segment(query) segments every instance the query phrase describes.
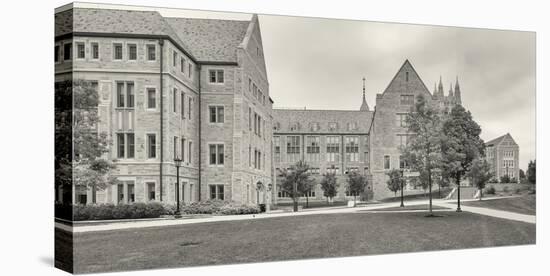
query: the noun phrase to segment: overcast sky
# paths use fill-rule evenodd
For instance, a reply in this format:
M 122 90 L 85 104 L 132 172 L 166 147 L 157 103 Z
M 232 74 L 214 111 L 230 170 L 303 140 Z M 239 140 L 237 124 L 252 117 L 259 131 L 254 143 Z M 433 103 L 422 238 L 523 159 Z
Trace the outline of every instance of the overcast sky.
M 520 168 L 526 169 L 528 161 L 535 158 L 535 34 L 530 32 L 505 31 L 358 21 L 280 16 L 259 15 L 271 97 L 277 107 L 303 107 L 319 109 L 335 109 L 358 110 L 361 104 L 362 78 L 366 78 L 367 101 L 372 110 L 375 104 L 376 94 L 382 93 L 405 60 L 409 60 L 432 93 L 435 82 L 443 79 L 445 95 L 458 75 L 462 93 L 463 106 L 472 112 L 474 118 L 482 127 L 482 138 L 487 141 L 509 132 L 520 146 Z M 233 13 L 219 13 L 157 8 L 163 16 L 172 16 L 248 20 L 252 15 Z

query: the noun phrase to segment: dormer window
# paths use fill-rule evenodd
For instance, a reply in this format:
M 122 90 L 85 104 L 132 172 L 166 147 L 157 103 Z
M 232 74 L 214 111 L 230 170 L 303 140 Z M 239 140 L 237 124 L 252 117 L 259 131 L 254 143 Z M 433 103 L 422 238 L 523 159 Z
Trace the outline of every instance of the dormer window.
M 348 131 L 352 131 L 357 129 L 357 123 L 355 122 L 351 122 L 347 124 L 348 128 Z
M 300 127 L 299 123 L 292 123 L 290 127 L 290 130 L 293 131 L 298 131 Z
M 320 129 L 320 124 L 316 122 L 312 122 L 314 123 L 310 123 L 310 130 L 313 131 L 319 131 Z
M 329 122 L 328 127 L 330 131 L 334 131 L 337 130 L 338 126 L 339 125 L 335 122 Z
M 273 128 L 275 131 L 281 130 L 280 129 L 280 124 L 281 123 L 278 122 L 274 123 Z

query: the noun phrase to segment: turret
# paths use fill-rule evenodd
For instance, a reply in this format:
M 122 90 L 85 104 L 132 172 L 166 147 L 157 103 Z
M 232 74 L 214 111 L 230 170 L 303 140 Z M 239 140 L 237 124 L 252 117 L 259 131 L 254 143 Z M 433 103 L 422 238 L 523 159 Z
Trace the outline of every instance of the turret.
M 450 88 L 448 96 L 449 98 L 453 98 L 454 96 L 452 84 L 452 81 L 450 84 Z
M 440 78 L 438 88 L 438 97 L 443 98 L 444 96 L 442 81 L 442 77 L 440 75 Z
M 368 111 L 370 110 L 368 105 L 366 101 L 365 88 L 365 82 L 366 80 L 364 76 L 363 79 L 363 95 L 361 107 L 360 106 L 360 111 Z
M 455 95 L 456 103 L 460 105 L 461 105 L 461 93 L 458 79 L 458 75 L 456 78 L 455 89 Z

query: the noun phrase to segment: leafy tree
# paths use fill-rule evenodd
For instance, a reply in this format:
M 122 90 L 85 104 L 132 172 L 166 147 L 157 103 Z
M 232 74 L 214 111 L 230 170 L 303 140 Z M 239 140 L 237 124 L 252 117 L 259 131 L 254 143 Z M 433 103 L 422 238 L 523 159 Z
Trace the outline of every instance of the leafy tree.
M 521 169 L 520 168 L 519 173 L 520 183 L 524 183 L 528 180 L 527 179 L 525 172 Z
M 529 162 L 527 172 L 527 176 L 528 182 L 532 184 L 536 184 L 536 160 L 533 160 Z
M 298 203 L 299 197 L 313 185 L 313 180 L 310 176 L 308 163 L 300 161 L 293 165 L 292 165 L 290 169 L 282 169 L 280 175 L 281 179 L 281 183 L 280 187 L 282 191 L 288 193 L 292 199 L 294 208 L 294 212 L 298 212 Z
M 406 121 L 408 128 L 408 132 L 414 134 L 408 136 L 407 145 L 401 149 L 405 161 L 412 171 L 417 171 L 421 175 L 420 180 L 426 185 L 429 190 L 429 208 L 430 216 L 432 213 L 432 178 L 434 169 L 438 168 L 441 158 L 441 133 L 442 119 L 438 110 L 428 103 L 422 94 L 416 97 L 415 107 L 407 116 Z
M 458 191 L 458 204 L 457 211 L 461 211 L 460 206 L 460 182 L 469 170 L 475 158 L 484 156 L 484 142 L 480 137 L 481 129 L 479 125 L 474 121 L 470 112 L 465 110 L 462 106 L 458 105 L 451 110 L 449 118 L 444 122 L 442 130 L 443 135 L 442 144 L 442 165 L 446 173 L 455 179 Z
M 482 200 L 482 192 L 486 185 L 489 180 L 493 178 L 493 174 L 492 174 L 490 165 L 485 158 L 476 158 L 473 162 L 469 172 L 468 171 L 467 176 L 470 180 L 473 185 L 480 190 L 479 200 Z
M 387 181 L 387 186 L 390 191 L 394 192 L 394 197 L 398 196 L 397 195 L 397 192 L 401 190 L 401 186 L 404 185 L 404 179 L 402 176 L 402 172 L 398 169 L 392 169 L 386 174 L 390 177 Z
M 325 173 L 321 181 L 321 189 L 323 190 L 323 194 L 332 205 L 332 200 L 337 194 L 339 184 L 337 180 L 336 175 L 335 173 Z
M 94 190 L 103 190 L 118 181 L 110 173 L 115 167 L 114 163 L 104 156 L 109 150 L 110 143 L 106 132 L 97 132 L 100 119 L 98 113 L 99 96 L 96 83 L 80 80 L 75 80 L 56 84 L 56 174 L 57 180 L 64 190 L 71 190 L 70 184 Z M 70 199 L 70 195 L 64 195 L 66 204 Z
M 511 183 L 511 179 L 508 175 L 504 175 L 500 177 L 500 182 L 503 183 Z
M 347 175 L 347 189 L 349 193 L 353 194 L 354 200 L 354 207 L 356 204 L 356 198 L 358 194 L 362 194 L 364 192 L 367 185 L 367 180 L 365 176 L 355 171 L 349 171 Z

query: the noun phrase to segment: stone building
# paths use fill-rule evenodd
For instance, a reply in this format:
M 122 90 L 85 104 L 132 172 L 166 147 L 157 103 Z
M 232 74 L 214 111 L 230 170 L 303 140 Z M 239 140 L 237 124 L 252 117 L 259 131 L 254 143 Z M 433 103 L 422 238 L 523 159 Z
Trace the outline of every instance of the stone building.
M 486 159 L 491 166 L 494 177 L 499 182 L 502 176 L 508 175 L 511 180 L 519 183 L 519 147 L 510 134 L 506 134 L 485 143 L 486 149 Z
M 184 160 L 180 170 L 180 200 L 187 202 L 216 198 L 254 204 L 257 200 L 256 186 L 259 182 L 266 186 L 272 182 L 271 155 L 272 105 L 265 65 L 259 21 L 255 14 L 250 21 L 173 18 L 167 18 L 154 11 L 145 11 L 79 8 L 68 5 L 55 11 L 55 81 L 82 80 L 94 83 L 100 96 L 99 113 L 100 117 L 99 132 L 106 132 L 112 142 L 111 149 L 105 157 L 117 161 L 114 176 L 122 182 L 99 192 L 82 187 L 74 189 L 72 203 L 126 203 L 152 200 L 174 202 L 176 177 L 175 156 Z M 58 189 L 59 198 L 64 193 Z

